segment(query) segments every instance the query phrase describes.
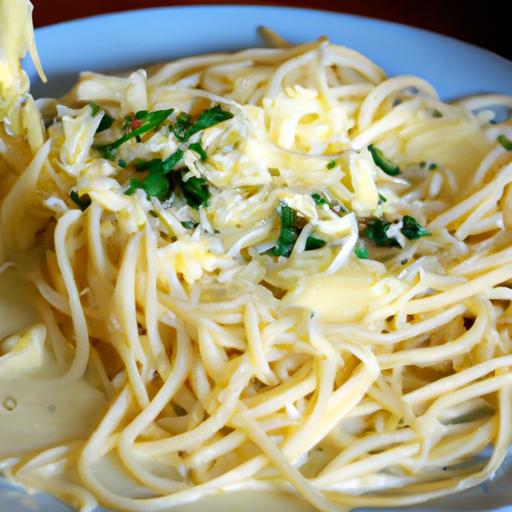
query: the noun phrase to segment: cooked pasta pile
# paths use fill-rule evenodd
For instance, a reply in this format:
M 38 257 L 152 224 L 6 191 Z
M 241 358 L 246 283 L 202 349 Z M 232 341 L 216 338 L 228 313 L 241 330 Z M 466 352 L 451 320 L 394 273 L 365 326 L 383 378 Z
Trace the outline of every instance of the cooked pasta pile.
M 431 85 L 415 75 L 387 78 L 382 70 L 359 53 L 324 39 L 292 47 L 270 32 L 264 32 L 274 47 L 190 57 L 118 78 L 85 71 L 73 91 L 61 101 L 32 99 L 18 61 L 32 40 L 29 5 L 24 0 L 0 1 L 0 113 L 1 294 L 10 305 L 32 308 L 29 321 L 0 332 L 0 469 L 5 477 L 28 488 L 48 490 L 82 510 L 92 510 L 98 503 L 125 511 L 158 511 L 232 489 L 277 490 L 301 496 L 320 511 L 337 511 L 359 506 L 401 507 L 478 485 L 496 473 L 511 441 L 512 371 L 511 312 L 512 288 L 512 123 L 496 118 L 493 106 L 512 108 L 512 96 L 478 96 L 450 104 L 442 102 Z M 13 9 L 18 9 L 24 21 L 9 34 L 18 46 L 10 48 L 1 36 Z M 124 487 L 100 476 L 101 467 L 130 483 Z M 490 458 L 475 457 L 491 444 Z M 13 323 L 2 308 L 4 325 Z

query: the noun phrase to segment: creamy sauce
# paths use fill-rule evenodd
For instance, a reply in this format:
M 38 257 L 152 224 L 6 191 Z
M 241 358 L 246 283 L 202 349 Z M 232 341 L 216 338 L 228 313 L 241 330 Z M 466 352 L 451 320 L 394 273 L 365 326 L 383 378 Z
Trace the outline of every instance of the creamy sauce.
M 250 490 L 230 490 L 228 491 L 220 491 L 216 494 L 207 496 L 201 500 L 173 507 L 172 512 L 212 512 L 236 512 L 240 511 L 247 512 L 314 512 L 315 508 L 300 498 L 283 492 L 278 492 Z M 141 487 L 123 471 L 115 456 L 110 455 L 94 465 L 94 472 L 96 477 L 111 490 L 124 496 L 141 497 L 148 496 L 148 492 Z
M 35 288 L 27 281 L 23 279 L 19 273 L 12 267 L 4 271 L 0 276 L 0 340 L 25 328 L 38 321 L 37 313 L 32 301 L 28 299 L 36 293 Z
M 43 448 L 67 441 L 82 439 L 89 435 L 103 415 L 106 401 L 102 393 L 84 380 L 64 383 L 61 378 L 56 378 L 62 371 L 49 351 L 46 330 L 39 320 L 32 298 L 36 295 L 34 288 L 14 269 L 10 268 L 0 275 L 0 389 L 0 457 Z M 19 336 L 13 334 L 20 332 Z
M 104 412 L 105 401 L 102 394 L 84 381 L 78 381 L 70 385 L 63 384 L 60 380 L 42 381 L 22 381 L 0 379 L 0 456 L 5 456 L 23 451 L 25 452 L 50 446 L 54 444 L 86 437 L 94 428 Z
M 231 491 L 211 496 L 197 502 L 179 506 L 173 509 L 173 512 L 204 512 L 206 509 L 209 512 L 280 512 L 315 512 L 316 509 L 302 499 L 282 493 L 276 492 L 260 491 L 252 490 L 250 491 Z

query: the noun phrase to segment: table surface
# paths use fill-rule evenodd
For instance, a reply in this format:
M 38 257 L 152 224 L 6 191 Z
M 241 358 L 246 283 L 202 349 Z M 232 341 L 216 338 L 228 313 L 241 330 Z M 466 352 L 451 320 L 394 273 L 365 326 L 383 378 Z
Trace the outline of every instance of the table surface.
M 507 17 L 496 0 L 473 2 L 467 2 L 444 0 L 431 0 L 423 2 L 404 0 L 311 0 L 278 2 L 262 1 L 243 2 L 199 0 L 59 0 L 32 0 L 34 7 L 34 24 L 38 27 L 71 19 L 109 12 L 159 6 L 206 4 L 240 4 L 281 5 L 316 8 L 361 15 L 398 22 L 430 30 L 469 42 L 493 51 L 512 60 L 512 45 L 507 41 L 509 32 Z

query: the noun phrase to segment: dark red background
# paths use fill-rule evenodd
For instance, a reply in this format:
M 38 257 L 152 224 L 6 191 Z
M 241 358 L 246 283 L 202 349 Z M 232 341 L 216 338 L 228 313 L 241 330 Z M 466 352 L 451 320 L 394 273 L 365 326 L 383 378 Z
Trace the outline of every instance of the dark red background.
M 228 1 L 218 2 L 206 0 L 38 0 L 32 0 L 35 7 L 34 18 L 36 27 L 71 19 L 103 13 L 157 6 L 204 4 L 246 4 L 281 5 L 317 8 L 362 15 L 382 19 L 399 22 L 427 29 L 464 40 L 491 50 L 505 57 L 512 59 L 512 45 L 510 36 L 512 25 L 504 10 L 507 3 L 494 0 L 480 1 L 458 0 L 419 0 L 415 1 L 377 0 L 311 0 L 280 2 L 274 1 L 232 2 Z

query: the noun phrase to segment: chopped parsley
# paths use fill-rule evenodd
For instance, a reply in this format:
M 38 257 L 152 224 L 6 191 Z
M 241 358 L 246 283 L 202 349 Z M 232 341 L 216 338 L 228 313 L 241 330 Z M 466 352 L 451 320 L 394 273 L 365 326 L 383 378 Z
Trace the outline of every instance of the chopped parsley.
M 428 231 L 413 217 L 407 215 L 403 217 L 401 232 L 404 236 L 410 240 L 414 240 L 425 236 L 429 236 L 432 234 Z
M 123 159 L 119 159 L 118 161 L 118 165 L 122 168 L 124 168 L 128 167 L 128 163 Z
M 179 114 L 174 125 L 171 129 L 177 139 L 183 142 L 189 139 L 193 135 L 198 132 L 232 118 L 233 114 L 222 109 L 220 105 L 217 105 L 203 111 L 193 123 L 190 114 L 182 113 Z
M 329 205 L 329 203 L 326 198 L 317 193 L 312 193 L 311 196 L 314 201 L 316 205 L 320 206 L 325 204 L 328 205 Z
M 96 131 L 96 133 L 97 133 L 110 129 L 114 122 L 114 118 L 107 112 L 105 112 Z
M 104 114 L 97 128 L 96 133 L 98 133 L 110 128 L 114 122 L 114 119 L 108 112 L 104 111 Z M 102 109 L 94 102 L 92 102 L 88 104 L 91 109 L 93 117 Z
M 190 177 L 188 180 L 184 181 L 181 175 L 178 179 L 180 187 L 183 193 L 184 199 L 189 206 L 195 209 L 199 209 L 200 206 L 208 206 L 209 199 L 211 194 L 204 178 Z
M 170 174 L 184 157 L 184 149 L 178 149 L 165 159 L 157 158 L 146 160 L 136 159 L 133 163 L 137 172 L 147 172 L 142 179 L 132 178 L 125 194 L 132 195 L 138 189 L 144 190 L 149 198 L 156 197 L 162 201 L 167 199 L 176 187 L 180 190 L 186 203 L 193 208 L 197 209 L 201 206 L 207 206 L 211 194 L 205 178 L 192 177 L 186 180 L 183 179 L 184 173 L 180 172 Z M 149 112 L 144 110 L 133 113 L 125 117 L 124 128 L 128 130 L 123 136 L 111 143 L 97 148 L 101 151 L 104 158 L 113 160 L 117 150 L 121 145 L 133 138 L 140 142 L 140 136 L 151 130 L 157 130 L 173 112 L 174 108 Z M 195 133 L 233 117 L 232 113 L 222 110 L 219 104 L 209 109 L 204 110 L 194 122 L 190 115 L 182 112 L 176 117 L 176 121 L 170 126 L 171 132 L 182 142 L 186 141 Z M 195 151 L 203 161 L 207 159 L 207 153 L 198 141 L 189 145 L 188 149 Z M 121 159 L 117 163 L 123 168 L 129 166 L 125 160 Z M 97 113 L 100 108 L 95 104 L 90 107 Z
M 207 154 L 200 142 L 197 142 L 195 143 L 190 144 L 188 149 L 192 150 L 198 154 L 199 154 L 200 158 L 203 162 L 207 160 Z
M 339 203 L 334 203 L 330 202 L 327 198 L 318 193 L 312 193 L 311 196 L 316 205 L 319 206 L 327 205 L 332 211 L 338 215 L 340 215 L 344 213 L 348 213 L 347 208 L 343 205 Z
M 504 149 L 508 151 L 512 151 L 512 141 L 509 139 L 503 134 L 502 134 L 497 137 L 497 140 Z
M 305 249 L 306 251 L 315 250 L 323 247 L 327 244 L 324 240 L 317 238 L 313 236 L 308 236 L 307 241 L 306 239 Z
M 183 179 L 184 172 L 174 172 L 169 175 L 163 164 L 166 160 L 157 162 L 151 161 L 152 162 L 148 168 L 144 169 L 149 171 L 143 179 L 132 178 L 125 194 L 132 195 L 138 189 L 144 190 L 149 198 L 154 196 L 163 201 L 169 198 L 172 191 L 177 188 L 181 190 L 183 197 L 188 205 L 195 209 L 199 209 L 200 206 L 207 206 L 211 195 L 205 178 L 190 177 L 187 181 Z
M 282 256 L 289 257 L 299 235 L 299 231 L 296 226 L 297 220 L 297 216 L 296 211 L 283 202 L 281 204 L 281 211 L 280 215 L 281 225 L 280 234 L 276 245 L 272 250 L 272 254 L 275 256 Z
M 158 158 L 146 161 L 142 160 L 137 160 L 135 163 L 136 170 L 139 172 L 145 171 L 154 172 L 160 172 L 165 175 L 172 171 L 176 165 L 180 162 L 183 157 L 183 151 L 178 148 L 175 152 L 165 159 Z
M 354 248 L 354 253 L 358 259 L 368 259 L 369 257 L 369 252 L 367 247 L 365 246 L 359 245 Z
M 196 227 L 199 224 L 192 221 L 181 221 L 181 225 L 186 229 L 192 229 Z
M 162 166 L 164 174 L 168 174 L 181 160 L 183 157 L 183 151 L 180 149 L 178 149 L 168 157 L 162 161 Z
M 138 189 L 144 190 L 149 198 L 155 196 L 162 201 L 166 200 L 170 194 L 170 185 L 169 181 L 160 168 L 148 173 L 142 180 L 131 178 L 129 187 L 126 192 L 127 195 L 131 195 Z
M 160 126 L 175 109 L 167 109 L 152 112 L 140 111 L 134 114 L 134 118 L 137 122 L 136 124 L 132 122 L 132 129 L 115 141 L 106 145 L 98 147 L 105 159 L 113 160 L 117 149 L 124 143 L 133 138 L 140 140 L 140 135 L 152 130 L 157 130 Z
M 88 104 L 91 109 L 93 117 L 94 116 L 100 111 L 100 109 L 99 105 L 94 102 L 92 102 Z
M 71 191 L 69 195 L 72 201 L 79 207 L 81 211 L 85 211 L 91 203 L 91 199 L 88 195 L 84 195 L 80 196 L 76 191 Z
M 166 200 L 170 195 L 171 191 L 176 188 L 180 189 L 187 204 L 193 208 L 197 209 L 201 206 L 207 206 L 211 194 L 205 179 L 203 178 L 192 177 L 187 180 L 182 179 L 184 172 L 174 172 L 170 174 L 183 157 L 183 152 L 180 148 L 163 160 L 158 158 L 146 161 L 139 160 L 135 162 L 135 167 L 138 172 L 148 171 L 146 175 L 142 180 L 133 177 L 125 194 L 132 195 L 136 189 L 143 189 L 146 193 L 148 197 L 156 196 L 160 200 Z
M 391 176 L 395 176 L 400 174 L 400 170 L 399 166 L 384 156 L 383 152 L 379 148 L 372 144 L 367 147 L 372 156 L 374 162 L 382 171 Z
M 297 226 L 297 215 L 296 211 L 285 203 L 281 201 L 281 210 L 280 217 L 281 225 L 280 234 L 276 245 L 271 249 L 271 254 L 275 256 L 282 256 L 289 257 L 300 234 L 300 230 Z M 306 251 L 315 250 L 320 248 L 326 245 L 326 242 L 313 236 L 309 236 L 306 241 L 305 248 Z
M 147 160 L 137 159 L 133 162 L 135 166 L 137 172 L 144 172 L 142 171 L 153 169 L 159 166 L 163 163 L 162 159 L 158 158 L 157 159 Z
M 424 169 L 426 168 L 429 170 L 434 170 L 438 168 L 438 164 L 433 162 L 428 163 L 424 161 L 423 161 L 419 163 L 420 168 Z
M 392 223 L 380 219 L 376 219 L 369 222 L 363 231 L 363 235 L 369 240 L 379 247 L 400 247 L 399 242 L 394 238 L 388 237 L 387 232 Z
M 443 116 L 442 112 L 436 109 L 433 109 L 432 112 L 432 117 L 435 118 L 442 118 Z
M 174 124 L 170 126 L 170 131 L 175 135 L 178 140 L 185 140 L 185 133 L 192 123 L 192 119 L 190 115 L 184 112 L 180 112 L 177 116 Z
M 335 160 L 331 160 L 326 164 L 326 168 L 330 170 L 334 168 L 335 166 L 336 168 L 336 162 Z
M 381 194 L 379 192 L 378 197 L 379 197 L 378 204 L 386 203 L 387 202 L 387 198 Z
M 393 237 L 389 237 L 387 233 L 392 223 L 381 219 L 376 219 L 369 222 L 363 231 L 363 235 L 369 240 L 379 247 L 400 247 L 400 243 Z M 402 218 L 402 226 L 400 231 L 408 240 L 415 240 L 425 236 L 431 235 L 416 219 L 407 215 Z

